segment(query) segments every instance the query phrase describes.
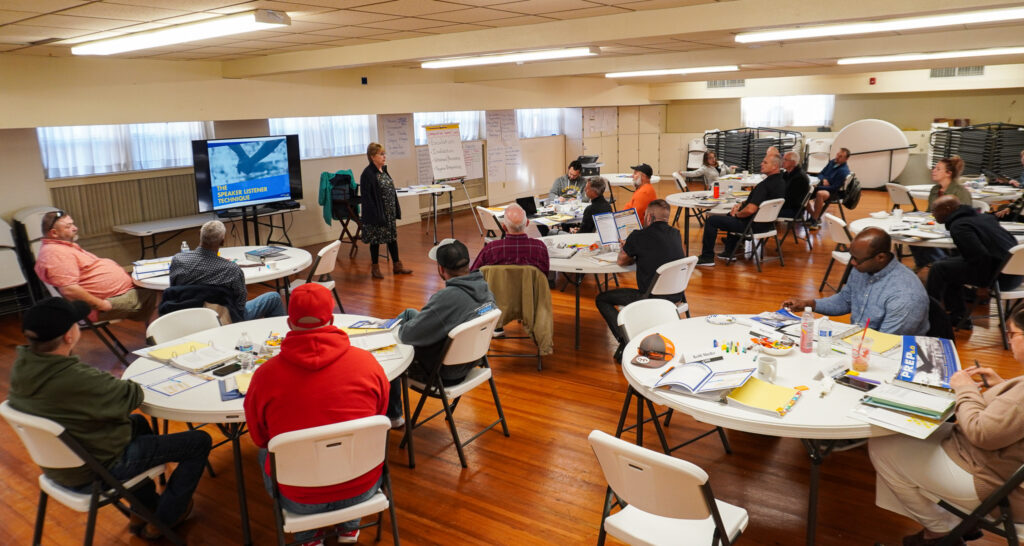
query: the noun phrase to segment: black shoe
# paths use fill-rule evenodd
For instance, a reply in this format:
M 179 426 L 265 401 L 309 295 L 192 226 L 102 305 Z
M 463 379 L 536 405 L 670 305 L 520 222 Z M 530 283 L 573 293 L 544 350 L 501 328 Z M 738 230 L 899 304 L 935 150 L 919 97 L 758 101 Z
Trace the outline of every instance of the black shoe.
M 698 266 L 702 266 L 713 267 L 715 266 L 715 262 L 713 257 L 700 256 L 696 264 Z
M 735 252 L 726 252 L 724 251 L 716 255 L 718 258 L 726 260 L 730 260 L 735 254 Z
M 971 319 L 968 315 L 968 317 L 964 317 L 955 322 L 953 321 L 955 325 L 955 329 L 969 331 L 973 330 L 973 324 Z
M 622 361 L 622 358 L 624 350 L 624 344 L 619 344 L 613 356 L 613 358 L 616 363 L 621 365 Z

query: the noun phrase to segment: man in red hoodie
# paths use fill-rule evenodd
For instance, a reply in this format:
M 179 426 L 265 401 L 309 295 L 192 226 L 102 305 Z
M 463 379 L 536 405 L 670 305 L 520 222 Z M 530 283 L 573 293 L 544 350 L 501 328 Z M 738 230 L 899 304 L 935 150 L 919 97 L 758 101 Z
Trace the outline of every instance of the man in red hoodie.
M 260 367 L 253 377 L 244 403 L 249 436 L 260 449 L 260 458 L 268 491 L 272 491 L 266 446 L 274 436 L 286 432 L 385 414 L 388 403 L 389 383 L 381 366 L 369 352 L 350 345 L 348 336 L 333 325 L 333 301 L 330 291 L 314 282 L 301 286 L 292 292 L 288 309 L 289 331 L 282 344 L 280 353 Z M 344 483 L 320 487 L 304 487 L 280 486 L 282 506 L 289 511 L 302 514 L 312 514 L 336 510 L 368 500 L 381 487 L 382 465 L 359 477 Z M 357 542 L 359 519 L 338 526 L 339 543 Z M 295 533 L 295 539 L 307 546 L 322 546 L 325 529 Z

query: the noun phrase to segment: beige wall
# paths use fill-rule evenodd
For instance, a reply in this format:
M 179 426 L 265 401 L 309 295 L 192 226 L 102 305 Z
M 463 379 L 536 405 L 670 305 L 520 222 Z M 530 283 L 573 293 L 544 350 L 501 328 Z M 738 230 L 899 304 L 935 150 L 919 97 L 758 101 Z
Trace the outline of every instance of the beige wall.
M 6 221 L 10 222 L 14 212 L 25 207 L 39 205 L 47 205 L 51 203 L 49 193 L 43 176 L 42 163 L 35 129 L 10 129 L 0 131 L 0 188 L 3 194 L 3 204 L 0 208 L 0 216 Z

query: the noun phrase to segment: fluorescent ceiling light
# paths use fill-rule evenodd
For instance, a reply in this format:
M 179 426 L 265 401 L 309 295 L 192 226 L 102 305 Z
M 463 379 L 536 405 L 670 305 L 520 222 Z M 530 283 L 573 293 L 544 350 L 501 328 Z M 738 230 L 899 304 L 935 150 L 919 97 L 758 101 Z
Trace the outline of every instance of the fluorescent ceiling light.
M 870 22 L 848 23 L 744 33 L 736 34 L 735 41 L 741 43 L 776 41 L 873 33 L 920 29 L 981 23 L 1006 22 L 1024 19 L 1024 7 L 955 13 L 941 15 L 895 19 Z
M 843 65 L 915 61 L 964 58 L 973 57 L 1007 55 L 1024 54 L 1024 47 L 1013 47 L 1009 48 L 998 48 L 927 53 L 901 54 L 897 55 L 866 57 L 843 58 L 838 60 L 836 64 Z
M 627 72 L 609 73 L 605 74 L 605 78 L 617 78 L 636 77 L 653 76 L 676 75 L 716 72 L 735 71 L 739 70 L 738 65 L 728 65 L 724 66 L 715 66 L 674 69 L 650 70 Z
M 71 52 L 76 55 L 106 55 L 219 37 L 229 35 L 274 28 L 290 25 L 291 21 L 286 12 L 260 9 L 253 11 L 205 20 L 197 22 L 162 28 L 95 41 L 72 47 Z
M 445 59 L 440 60 L 423 62 L 421 68 L 433 69 L 508 63 L 512 63 L 580 57 L 598 55 L 599 49 L 595 47 L 579 47 L 566 49 L 550 50 L 542 50 L 525 52 Z

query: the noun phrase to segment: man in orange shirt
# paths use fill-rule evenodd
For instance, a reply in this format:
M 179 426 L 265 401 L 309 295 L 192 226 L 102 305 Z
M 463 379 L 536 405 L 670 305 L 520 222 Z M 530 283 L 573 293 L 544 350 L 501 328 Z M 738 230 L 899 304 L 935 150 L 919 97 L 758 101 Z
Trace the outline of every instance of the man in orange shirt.
M 125 318 L 149 323 L 156 305 L 156 291 L 135 288 L 131 278 L 120 265 L 109 259 L 102 259 L 84 250 L 75 242 L 78 237 L 78 229 L 70 215 L 62 210 L 47 212 L 43 217 L 41 226 L 44 237 L 36 259 L 35 272 L 42 281 L 57 288 L 66 299 L 83 301 L 91 307 L 99 320 L 109 320 Z
M 653 170 L 648 164 L 643 163 L 636 166 L 632 166 L 635 190 L 632 197 L 624 206 L 623 210 L 631 208 L 635 208 L 638 218 L 644 220 L 648 204 L 657 198 L 656 192 L 650 180 L 653 175 Z

